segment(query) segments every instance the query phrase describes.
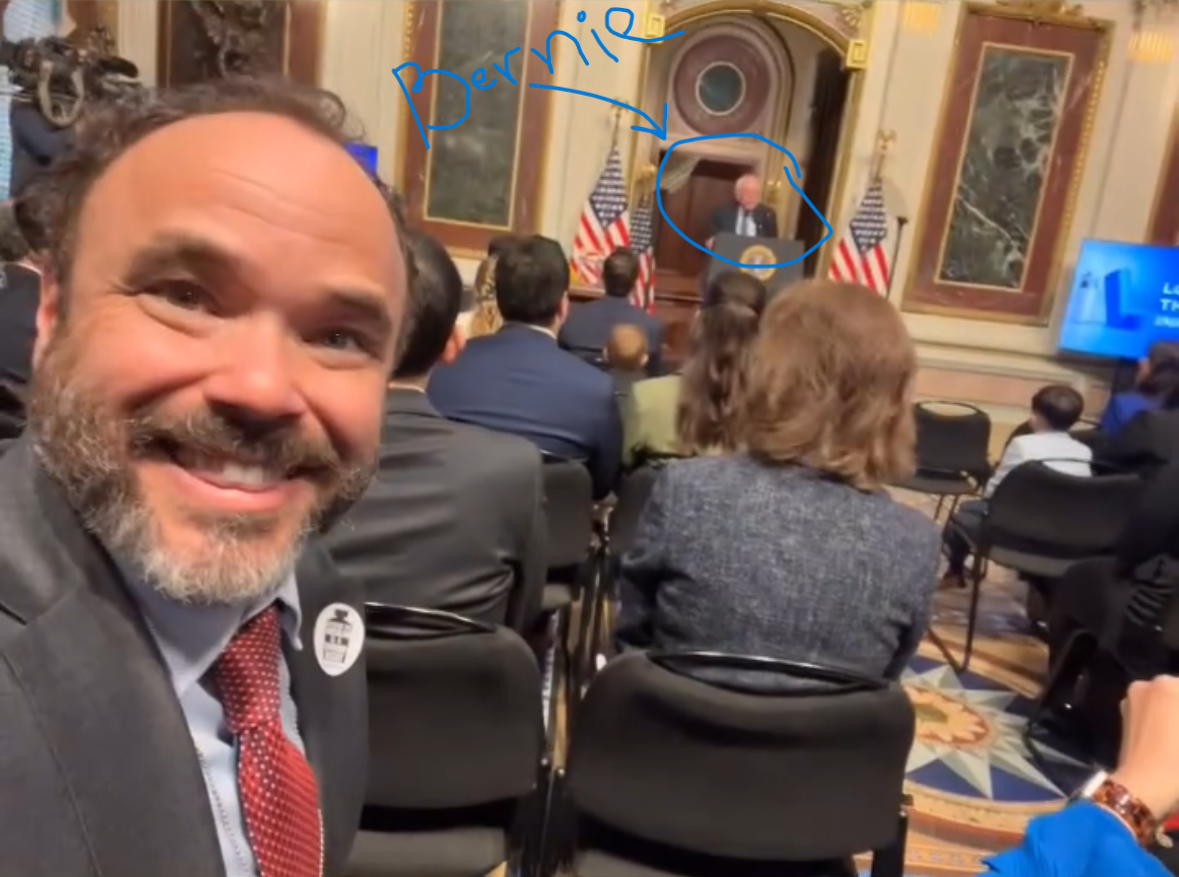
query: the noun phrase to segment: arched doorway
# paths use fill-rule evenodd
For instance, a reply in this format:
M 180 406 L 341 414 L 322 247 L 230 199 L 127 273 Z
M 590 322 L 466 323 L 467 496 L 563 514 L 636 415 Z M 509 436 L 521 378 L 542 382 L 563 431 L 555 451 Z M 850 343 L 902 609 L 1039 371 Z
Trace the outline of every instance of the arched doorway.
M 845 63 L 854 41 L 839 28 L 807 11 L 773 0 L 711 0 L 671 12 L 666 19 L 667 32 L 686 31 L 683 37 L 649 47 L 644 64 L 643 102 L 648 113 L 668 103 L 668 143 L 691 137 L 727 133 L 755 133 L 786 147 L 801 165 L 803 190 L 834 227 L 842 200 L 848 159 L 864 72 Z M 800 239 L 808 249 L 826 234 L 826 228 L 790 186 L 783 171 L 781 154 L 753 138 L 731 138 L 677 146 L 663 174 L 663 203 L 669 217 L 695 241 L 705 242 L 709 215 L 717 204 L 730 200 L 733 182 L 744 173 L 755 172 L 765 180 L 765 199 L 777 212 L 780 237 Z M 666 305 L 694 305 L 707 255 L 684 241 L 660 216 L 656 230 L 657 300 Z M 666 149 L 645 139 L 636 155 L 632 177 L 639 197 L 653 185 L 653 173 Z M 807 274 L 814 274 L 823 266 L 821 249 L 807 259 Z

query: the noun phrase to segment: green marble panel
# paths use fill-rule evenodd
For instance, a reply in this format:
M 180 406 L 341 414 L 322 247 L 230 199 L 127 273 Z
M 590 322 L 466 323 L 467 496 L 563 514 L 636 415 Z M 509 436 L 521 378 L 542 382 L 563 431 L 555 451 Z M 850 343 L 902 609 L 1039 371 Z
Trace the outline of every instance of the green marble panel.
M 1056 130 L 1061 121 L 1071 65 L 1070 56 L 1047 54 L 1010 47 L 985 47 L 973 109 L 964 147 L 958 184 L 953 196 L 949 225 L 937 281 L 1020 290 L 1031 248 L 1038 207 L 1050 167 Z
M 444 0 L 440 8 L 438 67 L 463 77 L 467 82 L 478 68 L 485 69 L 484 85 L 494 80 L 494 87 L 483 91 L 471 87 L 470 116 L 455 129 L 431 131 L 426 212 L 429 219 L 510 228 L 512 193 L 516 176 L 515 161 L 523 99 L 523 71 L 528 48 L 529 0 Z M 462 118 L 466 97 L 462 84 L 447 76 L 432 77 L 437 89 L 431 124 L 448 124 Z M 503 67 L 505 55 L 520 46 L 506 67 L 516 81 L 515 85 L 492 66 L 493 62 Z

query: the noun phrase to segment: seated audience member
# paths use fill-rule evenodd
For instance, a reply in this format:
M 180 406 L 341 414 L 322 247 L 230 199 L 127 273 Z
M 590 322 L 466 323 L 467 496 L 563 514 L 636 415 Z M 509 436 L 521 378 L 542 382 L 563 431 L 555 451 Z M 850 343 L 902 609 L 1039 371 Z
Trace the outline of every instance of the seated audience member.
M 429 381 L 429 397 L 440 412 L 449 418 L 528 438 L 544 452 L 558 458 L 585 461 L 593 475 L 596 497 L 605 497 L 618 479 L 621 438 L 619 414 L 611 377 L 557 346 L 557 331 L 568 310 L 569 266 L 561 246 L 551 239 L 535 236 L 519 240 L 495 262 L 496 300 L 506 323 L 496 334 L 473 339 L 454 363 L 434 370 Z
M 473 338 L 496 333 L 503 324 L 503 320 L 496 302 L 494 274 L 497 258 L 513 246 L 520 239 L 512 235 L 494 237 L 488 247 L 488 254 L 478 267 L 474 284 L 475 309 L 468 322 L 468 337 Z
M 494 276 L 496 257 L 488 256 L 479 264 L 476 274 L 473 291 L 474 303 L 474 311 L 469 322 L 468 337 L 473 338 L 494 334 L 503 326 L 503 320 L 496 302 Z
M 1159 824 L 1179 809 L 1179 678 L 1161 676 L 1150 682 L 1136 682 L 1130 687 L 1123 708 L 1123 742 L 1116 769 L 1108 778 L 1099 774 L 1083 785 L 1075 800 L 1054 813 L 1038 816 L 1029 823 L 1023 840 L 1015 849 L 990 857 L 985 863 L 989 877 L 1166 877 L 1177 872 L 1175 850 L 1156 845 Z
M 389 385 L 377 476 L 346 518 L 332 530 L 325 542 L 342 573 L 363 583 L 368 601 L 435 608 L 526 632 L 539 611 L 545 571 L 541 460 L 535 447 L 523 439 L 444 419 L 430 404 L 424 390 L 429 373 L 438 364 L 453 361 L 464 341 L 457 326 L 463 282 L 445 249 L 432 238 L 416 234 L 408 239 L 417 272 L 411 286 L 406 318 L 411 329 Z
M 569 316 L 561 328 L 559 339 L 563 347 L 586 361 L 594 361 L 600 356 L 614 327 L 623 324 L 637 325 L 646 334 L 648 355 L 647 371 L 651 376 L 660 375 L 661 325 L 658 319 L 632 304 L 629 297 L 634 290 L 639 277 L 639 257 L 628 249 L 619 247 L 605 259 L 602 268 L 602 278 L 605 294 L 597 300 L 575 304 L 571 307 Z
M 720 274 L 706 287 L 700 308 L 693 321 L 688 342 L 688 358 L 681 375 L 670 375 L 637 382 L 624 409 L 624 464 L 628 469 L 651 457 L 690 456 L 702 453 L 731 451 L 736 448 L 736 412 L 745 383 L 749 357 L 767 299 L 766 287 L 751 275 L 735 271 Z
M 1079 419 L 1083 410 L 1084 400 L 1078 391 L 1068 385 L 1051 385 L 1038 390 L 1031 400 L 1031 415 L 1028 424 L 1031 431 L 1010 440 L 999 463 L 984 488 L 983 499 L 963 502 L 957 507 L 944 531 L 948 566 L 941 583 L 941 587 L 965 587 L 964 571 L 970 544 L 962 534 L 977 535 L 987 511 L 987 502 L 1003 479 L 1018 466 L 1031 461 L 1041 461 L 1051 468 L 1069 475 L 1087 476 L 1091 474 L 1092 448 L 1070 436 L 1069 431 Z
M 1179 385 L 1160 400 L 1158 409 L 1141 411 L 1112 439 L 1102 445 L 1097 454 L 1099 461 L 1121 471 L 1134 472 L 1149 480 L 1163 467 L 1179 456 Z
M 1115 394 L 1111 396 L 1100 419 L 1099 427 L 1105 441 L 1112 439 L 1140 412 L 1158 409 L 1164 397 L 1179 390 L 1179 342 L 1157 342 L 1150 347 L 1147 356 L 1139 361 L 1134 390 Z
M 623 558 L 617 640 L 621 648 L 706 650 L 819 663 L 896 679 L 916 649 L 928 625 L 938 557 L 938 531 L 928 517 L 893 500 L 883 486 L 906 476 L 915 464 L 911 388 L 916 368 L 914 348 L 899 314 L 886 300 L 860 286 L 810 281 L 770 303 L 753 353 L 736 437 L 744 452 L 670 462 L 661 474 L 641 517 L 635 547 Z
M 607 344 L 603 354 L 606 364 L 615 383 L 616 393 L 621 400 L 629 396 L 633 385 L 644 377 L 648 359 L 647 339 L 641 328 L 631 324 L 618 324 L 611 330 Z
M 1113 556 L 1074 565 L 1054 590 L 1049 625 L 1049 657 L 1054 663 L 1062 655 L 1070 638 L 1079 630 L 1086 630 L 1108 646 L 1118 645 L 1123 625 L 1128 621 L 1136 627 L 1149 629 L 1161 623 L 1179 579 L 1179 457 L 1163 468 L 1145 488 L 1120 537 Z
M 0 211 L 0 295 L 0 441 L 17 438 L 23 430 L 25 419 L 25 397 L 30 378 L 34 342 L 36 338 L 36 313 L 40 298 L 41 272 L 34 263 L 30 248 L 18 224 L 17 207 L 11 202 Z

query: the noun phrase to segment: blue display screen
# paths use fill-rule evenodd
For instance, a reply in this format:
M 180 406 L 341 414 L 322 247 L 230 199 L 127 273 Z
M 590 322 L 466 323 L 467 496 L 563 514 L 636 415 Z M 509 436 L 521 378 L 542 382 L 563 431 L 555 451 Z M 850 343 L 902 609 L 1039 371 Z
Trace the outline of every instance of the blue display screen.
M 1059 348 L 1063 351 L 1118 358 L 1137 359 L 1143 356 L 1152 343 L 1163 340 L 1179 341 L 1179 248 L 1094 240 L 1084 240 L 1081 247 L 1059 338 Z

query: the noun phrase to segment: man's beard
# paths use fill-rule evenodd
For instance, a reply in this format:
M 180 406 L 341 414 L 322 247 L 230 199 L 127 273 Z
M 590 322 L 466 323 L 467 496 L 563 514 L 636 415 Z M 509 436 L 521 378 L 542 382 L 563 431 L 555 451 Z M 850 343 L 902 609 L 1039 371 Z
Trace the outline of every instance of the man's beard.
M 83 380 L 67 327 L 60 327 L 34 372 L 31 389 L 28 427 L 39 462 L 61 487 L 82 521 L 114 557 L 172 600 L 206 604 L 248 603 L 269 593 L 291 574 L 307 537 L 330 527 L 364 492 L 375 468 L 375 459 L 358 466 L 345 464 L 330 445 L 309 440 L 293 426 L 241 421 L 206 408 L 182 418 L 169 417 L 153 405 L 121 417 Z M 165 531 L 143 493 L 132 464 L 135 459 L 165 460 L 177 448 L 205 456 L 263 465 L 275 471 L 296 472 L 316 487 L 316 502 L 293 527 L 281 509 L 273 514 L 239 514 L 186 511 L 190 527 L 201 527 L 203 544 L 197 549 L 182 552 L 166 544 Z M 274 533 L 281 528 L 290 529 L 285 538 Z

